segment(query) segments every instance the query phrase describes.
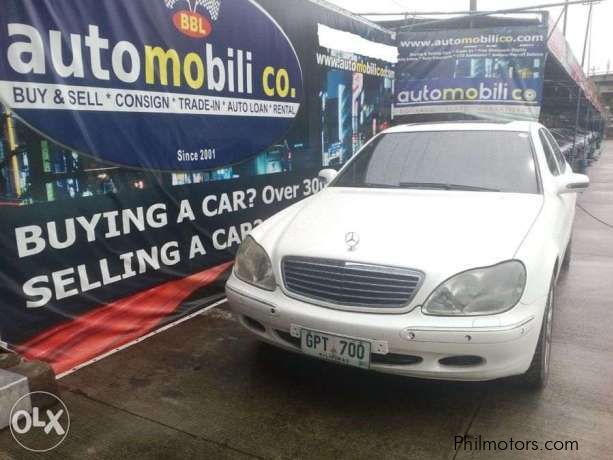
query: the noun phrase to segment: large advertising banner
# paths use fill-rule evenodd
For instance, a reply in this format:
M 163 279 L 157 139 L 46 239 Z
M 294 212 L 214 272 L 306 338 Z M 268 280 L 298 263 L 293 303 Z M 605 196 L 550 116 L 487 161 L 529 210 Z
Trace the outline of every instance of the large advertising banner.
M 273 18 L 255 2 L 247 0 L 184 1 L 170 0 L 91 0 L 77 1 L 4 0 L 0 20 L 1 38 L 6 60 L 0 68 L 0 98 L 23 121 L 56 142 L 71 149 L 115 164 L 161 170 L 202 170 L 239 162 L 259 152 L 284 135 L 297 114 L 302 96 L 302 74 L 299 61 L 291 42 Z
M 280 175 L 271 180 L 270 176 L 259 176 L 244 180 L 215 181 L 206 185 L 195 184 L 165 189 L 157 187 L 130 194 L 110 195 L 3 209 L 0 230 L 2 237 L 2 311 L 0 315 L 3 339 L 26 356 L 51 361 L 61 372 L 149 332 L 159 325 L 189 314 L 200 307 L 203 299 L 217 300 L 221 298 L 224 274 L 230 267 L 237 246 L 253 227 L 286 206 L 319 191 L 319 181 L 314 178 L 303 178 L 303 174 Z
M 466 113 L 487 118 L 521 119 L 538 120 L 543 89 L 543 74 L 545 65 L 547 28 L 518 26 L 480 29 L 444 30 L 404 32 L 398 35 L 400 58 L 396 70 L 394 116 L 442 113 Z
M 324 166 L 341 167 L 367 140 L 390 124 L 395 50 L 392 33 L 306 0 L 3 0 L 0 28 L 0 345 L 22 352 L 26 358 L 47 360 L 61 374 L 223 299 L 223 286 L 239 243 L 251 229 L 276 212 L 319 191 L 318 170 Z

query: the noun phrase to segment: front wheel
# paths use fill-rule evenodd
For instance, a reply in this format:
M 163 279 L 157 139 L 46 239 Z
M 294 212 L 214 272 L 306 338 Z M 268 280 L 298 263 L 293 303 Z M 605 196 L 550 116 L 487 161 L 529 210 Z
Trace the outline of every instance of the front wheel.
M 552 278 L 541 329 L 536 349 L 530 366 L 528 370 L 522 377 L 523 382 L 529 387 L 537 389 L 541 389 L 546 386 L 549 378 L 553 323 L 553 316 L 555 301 L 555 286 Z

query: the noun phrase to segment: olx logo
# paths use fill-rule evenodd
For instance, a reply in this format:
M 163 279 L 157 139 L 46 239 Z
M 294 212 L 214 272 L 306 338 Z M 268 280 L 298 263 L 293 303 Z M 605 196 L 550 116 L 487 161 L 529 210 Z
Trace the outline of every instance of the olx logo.
M 10 429 L 14 440 L 25 449 L 35 452 L 47 452 L 59 446 L 67 436 L 70 424 L 70 419 L 67 407 L 59 397 L 47 392 L 38 391 L 29 393 L 23 396 L 14 404 L 10 414 Z M 51 401 L 51 408 L 40 407 L 36 402 L 41 400 Z

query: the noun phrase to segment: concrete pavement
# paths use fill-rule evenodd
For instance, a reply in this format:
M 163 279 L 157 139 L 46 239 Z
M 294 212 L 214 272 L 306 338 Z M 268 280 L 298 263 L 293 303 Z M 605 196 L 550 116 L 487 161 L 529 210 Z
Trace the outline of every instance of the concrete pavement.
M 262 345 L 243 332 L 230 314 L 221 308 L 172 329 L 61 380 L 60 389 L 72 419 L 70 434 L 62 446 L 46 455 L 53 458 L 287 458 L 494 458 L 558 458 L 613 459 L 613 229 L 594 220 L 578 209 L 571 268 L 559 281 L 550 385 L 542 393 L 531 393 L 508 380 L 482 383 L 460 383 L 424 381 L 370 373 L 342 367 L 291 354 Z M 581 204 L 593 214 L 613 224 L 613 142 L 608 143 L 600 161 L 589 170 L 593 187 L 579 199 Z M 518 451 L 454 450 L 454 436 L 467 435 L 469 440 L 536 441 L 538 450 Z M 0 458 L 35 458 L 15 444 L 8 431 L 0 432 Z M 578 451 L 541 451 L 546 441 L 577 441 Z

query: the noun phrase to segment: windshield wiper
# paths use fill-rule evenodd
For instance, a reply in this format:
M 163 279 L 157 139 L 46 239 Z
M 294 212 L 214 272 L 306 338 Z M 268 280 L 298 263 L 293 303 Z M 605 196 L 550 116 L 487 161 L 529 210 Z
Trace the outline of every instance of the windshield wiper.
M 477 191 L 481 191 L 500 192 L 500 190 L 491 188 L 468 185 L 457 184 L 443 183 L 414 182 L 413 182 L 401 182 L 398 186 L 403 188 L 424 189 L 429 189 L 452 190 Z
M 356 187 L 369 188 L 375 188 L 390 189 L 401 188 L 401 185 L 385 184 L 371 183 L 365 182 L 359 185 L 352 185 Z

